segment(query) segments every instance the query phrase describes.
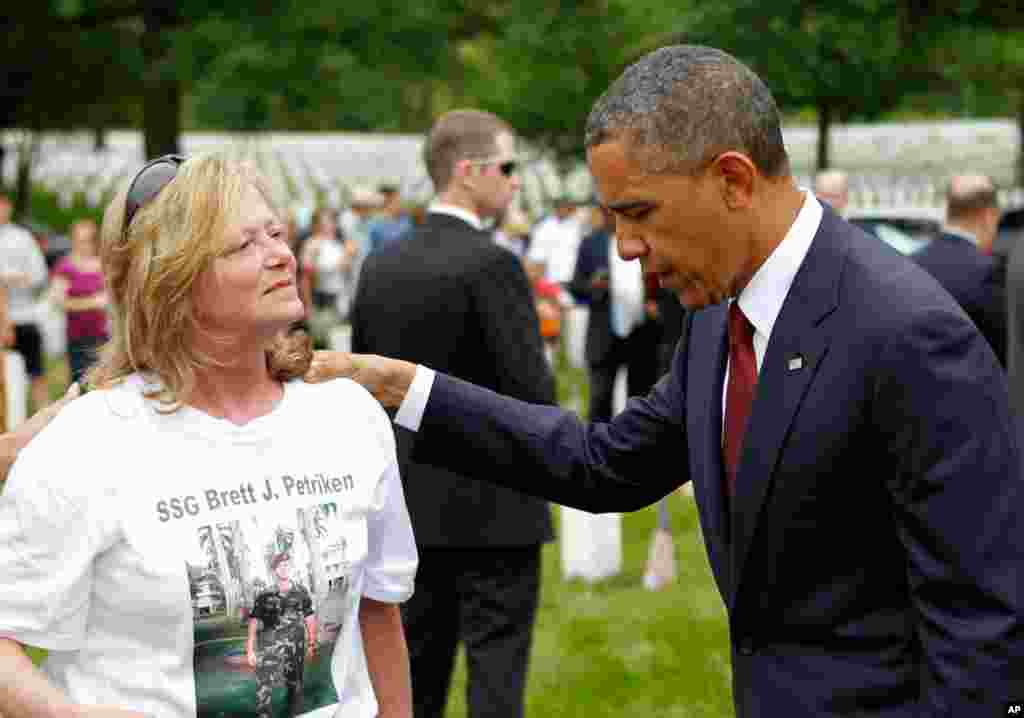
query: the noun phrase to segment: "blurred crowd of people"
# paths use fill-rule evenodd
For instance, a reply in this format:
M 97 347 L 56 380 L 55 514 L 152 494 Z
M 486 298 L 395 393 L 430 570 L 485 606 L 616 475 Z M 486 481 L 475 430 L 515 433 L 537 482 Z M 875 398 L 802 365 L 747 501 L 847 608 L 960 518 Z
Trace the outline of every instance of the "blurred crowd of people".
M 683 317 L 677 301 L 639 274 L 639 267 L 619 261 L 605 214 L 595 201 L 562 195 L 551 198 L 549 212 L 533 220 L 514 204 L 489 223 L 495 243 L 519 257 L 533 290 L 540 331 L 549 360 L 553 363 L 563 349 L 571 363 L 585 365 L 590 380 L 589 415 L 603 421 L 610 418 L 614 383 L 621 370 L 628 367 L 628 394 L 644 393 L 668 367 Z M 44 252 L 47 239 L 11 221 L 12 198 L 0 193 L 0 290 L 0 342 L 18 352 L 30 381 L 30 410 L 42 408 L 48 403 L 46 317 L 51 311 L 60 315 L 64 338 L 56 353 L 66 356 L 69 382 L 79 381 L 108 335 L 106 323 L 107 297 L 99 264 L 98 226 L 90 217 L 73 221 L 62 250 Z M 317 347 L 346 349 L 349 345 L 349 316 L 362 265 L 370 254 L 407 237 L 424 219 L 426 207 L 405 203 L 398 186 L 386 183 L 377 187 L 355 186 L 344 207 L 316 207 L 303 224 L 300 212 L 291 212 L 286 223 L 292 249 L 297 261 L 298 283 L 307 314 L 300 326 L 310 332 Z M 927 248 L 913 255 L 961 304 L 1007 366 L 1007 269 L 1010 244 L 995 241 L 1000 212 L 992 179 L 979 173 L 954 176 L 948 187 L 945 219 Z M 814 194 L 842 215 L 848 212 L 850 179 L 844 171 L 833 169 L 815 175 Z

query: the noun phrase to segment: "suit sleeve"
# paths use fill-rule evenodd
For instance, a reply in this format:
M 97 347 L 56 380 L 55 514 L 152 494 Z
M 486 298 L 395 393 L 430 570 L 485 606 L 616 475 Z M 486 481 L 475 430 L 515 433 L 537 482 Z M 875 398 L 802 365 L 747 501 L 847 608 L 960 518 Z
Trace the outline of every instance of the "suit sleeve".
M 498 392 L 534 403 L 553 404 L 556 400 L 555 381 L 548 362 L 544 354 L 533 292 L 520 262 L 511 252 L 495 247 L 488 255 L 487 260 L 471 278 L 470 291 L 486 346 L 483 351 L 490 357 L 489 365 L 495 368 Z
M 568 287 L 569 291 L 577 301 L 588 305 L 590 301 L 590 263 L 588 259 L 588 245 L 587 238 L 584 238 L 579 247 L 573 274 Z
M 1000 260 L 988 267 L 984 275 L 981 287 L 982 299 L 978 324 L 983 334 L 988 340 L 1000 363 L 1005 367 L 1007 360 L 1007 314 L 1005 274 L 1005 266 Z
M 582 240 L 580 245 L 573 277 L 568 288 L 577 301 L 587 304 L 591 304 L 602 301 L 607 298 L 608 292 L 607 288 L 596 289 L 591 286 L 592 277 L 601 269 L 607 269 L 607 267 L 602 267 L 596 244 L 599 241 L 608 242 L 608 237 L 602 234 L 599 239 L 592 234 Z
M 350 309 L 350 323 L 352 332 L 350 342 L 350 348 L 353 353 L 367 353 L 368 347 L 362 317 L 365 298 L 368 292 L 367 287 L 372 281 L 375 259 L 371 254 L 364 259 L 355 293 Z
M 924 655 L 922 701 L 937 715 L 980 715 L 980 707 L 997 708 L 1006 701 L 1018 700 L 1024 684 L 1022 618 L 1022 534 L 1019 516 L 1022 504 L 1020 453 L 1009 409 L 1006 379 L 981 335 L 957 313 L 937 309 L 916 312 L 910 323 L 894 333 L 882 356 L 885 377 L 875 388 L 873 401 L 878 408 L 874 421 L 888 440 L 895 471 L 888 487 L 907 561 L 907 575 L 918 620 L 917 631 Z
M 557 407 L 529 404 L 441 373 L 436 374 L 418 436 L 413 459 L 471 476 L 555 502 L 592 512 L 633 511 L 653 503 L 690 479 L 687 443 L 682 408 L 685 404 L 685 390 L 680 378 L 685 375 L 686 349 L 676 352 L 672 370 L 657 383 L 647 397 L 631 398 L 624 409 L 608 424 L 584 423 L 576 414 Z M 507 468 L 496 472 L 495 466 Z

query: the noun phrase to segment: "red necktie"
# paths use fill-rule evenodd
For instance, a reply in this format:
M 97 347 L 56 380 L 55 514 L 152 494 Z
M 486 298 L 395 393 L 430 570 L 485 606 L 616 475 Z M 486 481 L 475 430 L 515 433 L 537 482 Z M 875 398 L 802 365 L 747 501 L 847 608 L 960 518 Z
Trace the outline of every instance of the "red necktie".
M 729 309 L 728 329 L 729 341 L 729 374 L 726 401 L 723 450 L 726 490 L 729 497 L 734 496 L 736 475 L 742 444 L 752 405 L 757 382 L 757 364 L 752 341 L 754 328 L 741 310 L 737 301 L 733 301 Z

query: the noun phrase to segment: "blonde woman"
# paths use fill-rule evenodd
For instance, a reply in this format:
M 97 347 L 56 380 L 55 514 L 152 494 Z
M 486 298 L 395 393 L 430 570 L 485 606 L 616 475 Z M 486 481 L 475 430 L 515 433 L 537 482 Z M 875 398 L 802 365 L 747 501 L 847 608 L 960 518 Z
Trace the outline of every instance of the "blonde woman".
M 409 717 L 410 693 L 406 648 L 397 606 L 411 594 L 417 558 L 398 473 L 392 426 L 377 402 L 350 380 L 312 387 L 298 379 L 311 363 L 309 343 L 285 332 L 304 312 L 295 286 L 295 262 L 264 180 L 251 165 L 219 155 L 159 158 L 143 168 L 105 211 L 101 256 L 111 303 L 111 339 L 87 378 L 95 389 L 69 405 L 19 455 L 0 500 L 0 710 L 3 716 L 106 715 L 111 710 L 151 716 L 218 714 L 268 716 L 284 709 L 283 692 L 258 691 L 259 678 L 274 672 L 288 650 L 303 651 L 303 667 L 288 675 L 287 715 L 328 712 L 348 716 Z M 295 608 L 288 594 L 264 595 L 275 586 L 271 561 L 278 552 L 289 553 L 289 585 L 302 586 L 310 601 Z M 304 644 L 284 648 L 289 610 L 314 618 Z M 250 661 L 247 633 L 255 612 L 261 642 Z M 25 656 L 24 645 L 50 651 L 40 670 Z M 97 436 L 119 445 L 115 452 L 95 451 Z

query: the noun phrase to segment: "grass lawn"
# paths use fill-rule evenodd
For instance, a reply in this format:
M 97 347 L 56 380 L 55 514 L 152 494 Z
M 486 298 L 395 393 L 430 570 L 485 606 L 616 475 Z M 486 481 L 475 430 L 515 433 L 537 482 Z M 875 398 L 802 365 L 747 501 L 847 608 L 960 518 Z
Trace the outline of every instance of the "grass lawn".
M 677 583 L 655 593 L 642 588 L 642 575 L 656 515 L 654 507 L 623 516 L 623 573 L 613 579 L 593 585 L 561 579 L 558 542 L 544 547 L 541 606 L 536 623 L 528 686 L 528 717 L 588 718 L 650 716 L 658 718 L 722 718 L 733 715 L 726 616 L 714 584 L 703 546 L 695 505 L 691 497 L 679 491 L 669 499 L 679 572 Z M 569 368 L 559 357 L 559 400 L 586 413 L 586 373 Z M 464 658 L 460 652 L 445 718 L 464 718 L 466 674 Z M 66 370 L 61 362 L 53 362 L 50 371 L 52 395 L 59 396 L 65 388 Z M 556 523 L 560 512 L 554 507 Z
M 541 608 L 537 620 L 528 686 L 528 715 L 590 718 L 638 716 L 719 718 L 733 715 L 725 612 L 713 582 L 702 542 L 693 498 L 680 492 L 669 498 L 680 578 L 676 584 L 657 592 L 647 591 L 640 585 L 650 537 L 657 519 L 654 507 L 623 516 L 623 573 L 613 579 L 590 586 L 581 581 L 562 581 L 558 543 L 544 548 Z M 465 717 L 465 662 L 460 654 L 445 717 Z
M 720 718 L 733 715 L 726 613 L 710 573 L 693 498 L 680 491 L 669 498 L 679 577 L 676 584 L 654 593 L 642 587 L 642 576 L 657 512 L 653 507 L 623 516 L 623 573 L 613 579 L 593 585 L 578 580 L 564 581 L 560 573 L 560 549 L 557 541 L 544 547 L 541 607 L 537 618 L 528 684 L 528 715 L 590 718 L 648 716 L 660 718 Z M 569 367 L 563 352 L 557 359 L 559 402 L 586 414 L 587 379 L 585 371 Z M 445 718 L 466 717 L 464 657 L 460 651 Z M 553 506 L 556 528 L 560 510 Z

